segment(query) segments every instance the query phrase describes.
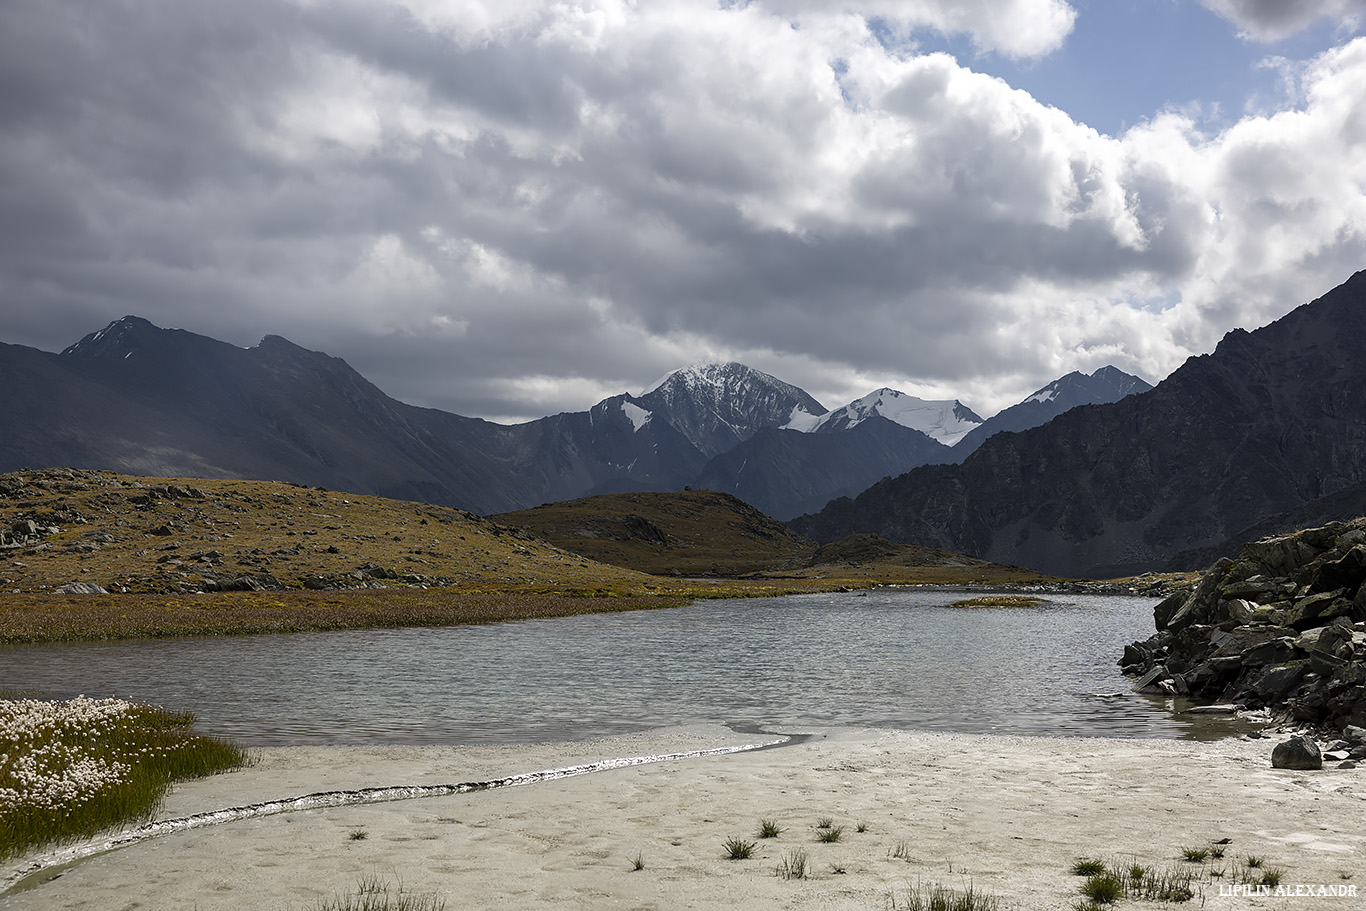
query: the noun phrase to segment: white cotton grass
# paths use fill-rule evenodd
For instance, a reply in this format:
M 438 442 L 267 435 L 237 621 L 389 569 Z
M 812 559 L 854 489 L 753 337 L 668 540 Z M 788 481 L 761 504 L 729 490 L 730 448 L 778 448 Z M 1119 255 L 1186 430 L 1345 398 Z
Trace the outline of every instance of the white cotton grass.
M 246 763 L 246 751 L 228 742 L 190 733 L 193 717 L 116 699 L 93 699 L 82 696 L 64 702 L 29 699 L 0 700 L 0 858 L 12 857 L 36 846 L 93 834 L 110 826 L 152 816 L 172 781 L 201 776 Z

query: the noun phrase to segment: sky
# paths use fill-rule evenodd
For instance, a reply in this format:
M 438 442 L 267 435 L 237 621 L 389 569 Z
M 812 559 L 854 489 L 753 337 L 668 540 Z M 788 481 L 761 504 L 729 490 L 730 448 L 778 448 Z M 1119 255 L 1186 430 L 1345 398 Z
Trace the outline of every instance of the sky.
M 1067 372 L 1112 364 L 1155 383 L 1234 329 L 1262 326 L 1366 269 L 1366 0 L 232 0 L 5 1 L 0 7 L 0 341 L 57 351 L 127 313 L 248 347 L 269 333 L 343 358 L 395 399 L 497 421 L 529 420 L 641 389 L 679 365 L 736 359 L 804 388 L 831 409 L 884 385 L 926 398 L 956 398 L 986 417 Z

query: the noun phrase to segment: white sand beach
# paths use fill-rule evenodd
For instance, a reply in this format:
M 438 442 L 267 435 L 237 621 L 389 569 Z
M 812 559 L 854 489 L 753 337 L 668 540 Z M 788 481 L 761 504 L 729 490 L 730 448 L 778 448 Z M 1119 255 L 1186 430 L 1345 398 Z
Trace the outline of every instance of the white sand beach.
M 81 861 L 50 882 L 28 881 L 0 898 L 4 911 L 67 909 L 309 909 L 371 877 L 445 899 L 447 909 L 621 908 L 626 909 L 886 909 L 915 884 L 973 888 L 996 895 L 1005 909 L 1073 908 L 1081 881 L 1068 870 L 1081 857 L 1179 867 L 1183 850 L 1229 838 L 1224 861 L 1206 861 L 1211 869 L 1254 854 L 1283 873 L 1282 884 L 1366 889 L 1366 771 L 1327 769 L 1316 772 L 1273 771 L 1268 757 L 1276 738 L 1212 742 L 998 737 L 859 729 L 811 729 L 814 739 L 794 746 L 639 765 L 502 789 L 357 806 L 310 809 L 234 821 L 159 837 Z M 327 790 L 474 781 L 609 758 L 668 753 L 772 740 L 719 727 L 693 726 L 590 742 L 510 747 L 283 748 L 262 750 L 252 768 L 177 787 L 161 815 L 170 818 Z M 1216 879 L 1188 906 L 1121 900 L 1120 907 L 1310 908 L 1366 908 L 1363 897 L 1222 896 Z M 812 874 L 805 880 L 783 879 L 774 870 L 797 849 L 805 852 Z M 733 835 L 758 842 L 753 859 L 729 861 L 722 846 Z M 827 818 L 844 829 L 837 843 L 817 842 L 817 822 Z M 760 819 L 774 820 L 783 829 L 776 839 L 756 839 Z

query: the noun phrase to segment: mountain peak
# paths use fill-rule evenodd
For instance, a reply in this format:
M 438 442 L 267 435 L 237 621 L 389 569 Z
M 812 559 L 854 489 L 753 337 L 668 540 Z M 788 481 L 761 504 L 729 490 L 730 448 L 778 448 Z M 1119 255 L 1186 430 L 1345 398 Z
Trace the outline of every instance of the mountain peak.
M 734 382 L 738 379 L 753 378 L 765 379 L 775 382 L 781 382 L 770 376 L 738 362 L 704 362 L 681 367 L 667 373 L 642 391 L 638 397 L 647 396 L 667 386 L 691 389 L 721 386 Z
M 1069 373 L 1034 392 L 1018 404 L 1025 405 L 1032 403 L 1044 404 L 1060 400 L 1069 408 L 1079 404 L 1107 403 L 1117 401 L 1125 396 L 1148 391 L 1153 387 L 1142 378 L 1126 373 L 1110 364 L 1096 370 L 1089 375 L 1076 371 Z
M 808 429 L 815 432 L 831 432 L 849 429 L 873 417 L 881 417 L 908 428 L 916 430 L 945 445 L 952 446 L 973 429 L 983 423 L 983 419 L 957 400 L 925 400 L 884 386 L 826 415 Z M 791 421 L 786 429 L 807 429 Z
M 62 351 L 60 355 L 90 358 L 120 359 L 130 357 L 151 335 L 164 331 L 147 320 L 133 315 L 127 315 L 112 322 L 102 329 L 87 335 Z
M 671 423 L 701 451 L 709 457 L 730 448 L 764 428 L 780 426 L 797 414 L 822 415 L 827 410 L 804 390 L 741 363 L 730 362 L 691 365 L 670 372 L 633 399 L 649 411 L 667 414 Z

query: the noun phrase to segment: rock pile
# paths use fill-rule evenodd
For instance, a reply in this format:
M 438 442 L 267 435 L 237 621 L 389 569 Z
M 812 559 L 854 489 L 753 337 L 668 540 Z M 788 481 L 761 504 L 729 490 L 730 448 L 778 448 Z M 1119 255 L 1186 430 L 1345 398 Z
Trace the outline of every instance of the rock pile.
M 1127 646 L 1119 663 L 1125 673 L 1137 677 L 1140 691 L 1168 693 L 1206 702 L 1234 703 L 1250 708 L 1266 708 L 1296 722 L 1336 730 L 1366 728 L 1366 558 L 1366 518 L 1260 540 L 1247 546 L 1237 559 L 1222 558 L 1205 573 L 1193 590 L 1168 597 L 1154 608 L 1156 636 Z
M 28 518 L 23 518 L 11 523 L 9 528 L 0 528 L 0 549 L 15 549 L 30 548 L 41 544 L 43 538 L 59 533 L 60 529 L 55 526 L 45 525 Z

